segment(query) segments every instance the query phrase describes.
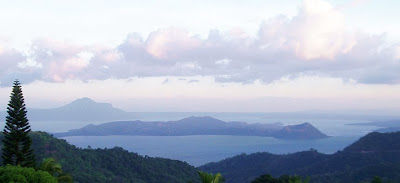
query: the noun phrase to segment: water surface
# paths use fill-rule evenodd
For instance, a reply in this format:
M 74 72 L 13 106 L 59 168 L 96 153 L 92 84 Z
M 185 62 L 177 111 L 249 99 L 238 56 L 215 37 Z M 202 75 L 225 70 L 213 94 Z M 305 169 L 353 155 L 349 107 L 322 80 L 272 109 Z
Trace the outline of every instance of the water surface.
M 269 152 L 277 154 L 284 154 L 307 150 L 312 148 L 324 153 L 333 153 L 338 151 L 357 140 L 360 137 L 333 137 L 325 139 L 315 140 L 282 140 L 269 137 L 245 136 L 233 136 L 199 135 L 194 136 L 80 136 L 62 137 L 68 142 L 82 148 L 86 148 L 89 146 L 92 148 L 111 148 L 117 146 L 122 147 L 127 150 L 132 152 L 136 152 L 142 155 L 147 155 L 153 157 L 161 157 L 185 161 L 192 165 L 197 166 L 210 162 L 214 162 L 243 153 L 265 152 Z

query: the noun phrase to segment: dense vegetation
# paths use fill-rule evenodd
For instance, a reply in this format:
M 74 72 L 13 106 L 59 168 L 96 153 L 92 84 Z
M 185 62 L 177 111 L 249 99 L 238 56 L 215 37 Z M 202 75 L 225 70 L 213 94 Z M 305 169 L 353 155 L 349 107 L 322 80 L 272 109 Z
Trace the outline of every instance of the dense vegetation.
M 2 154 L 3 164 L 18 165 L 26 167 L 35 167 L 35 157 L 31 148 L 32 141 L 28 134 L 29 134 L 31 130 L 27 117 L 27 113 L 23 95 L 19 80 L 15 80 L 7 110 L 8 114 L 6 118 L 6 123 L 3 131 L 4 137 L 2 140 L 3 144 L 2 150 Z
M 275 178 L 268 174 L 264 174 L 266 175 L 262 175 L 251 182 L 252 183 L 308 183 L 309 180 L 308 179 L 304 180 L 299 176 L 295 176 L 283 175 L 277 178 Z
M 201 180 L 201 183 L 220 183 L 224 182 L 224 179 L 220 173 L 213 174 L 205 172 L 199 171 L 198 172 L 199 176 Z M 189 181 L 189 183 L 192 183 L 192 181 Z
M 319 153 L 313 150 L 285 155 L 275 155 L 268 153 L 256 153 L 248 155 L 244 154 L 240 155 L 215 163 L 210 163 L 200 167 L 201 170 L 213 173 L 219 172 L 226 178 L 227 182 L 238 183 L 250 182 L 259 176 L 265 174 L 270 174 L 275 177 L 287 174 L 294 175 L 296 174 L 305 177 L 310 176 L 310 182 L 358 182 L 371 180 L 376 176 L 381 177 L 384 182 L 390 180 L 394 182 L 400 182 L 400 132 L 383 134 L 375 132 L 367 135 L 343 150 L 332 155 L 327 155 Z
M 0 167 L 0 182 L 8 182 L 12 183 L 13 182 L 22 183 L 26 182 L 49 183 L 56 183 L 58 182 L 56 178 L 49 174 L 48 172 L 39 170 L 35 170 L 34 168 L 30 168 L 17 166 L 7 165 L 8 166 L 4 166 Z
M 310 178 L 303 179 L 301 176 L 294 175 L 283 175 L 279 177 L 276 178 L 268 174 L 265 174 L 260 176 L 251 182 L 252 183 L 308 183 L 310 182 Z M 383 183 L 382 179 L 380 177 L 376 176 L 370 181 L 363 181 L 358 183 Z M 332 180 L 328 181 L 326 182 L 332 182 Z
M 176 183 L 199 179 L 195 168 L 185 163 L 180 161 L 161 158 L 155 158 L 144 156 L 129 152 L 121 148 L 117 147 L 110 149 L 81 149 L 69 144 L 64 140 L 55 138 L 48 134 L 43 132 L 31 132 L 31 137 L 33 142 L 32 146 L 39 162 L 45 158 L 52 157 L 63 166 L 63 171 L 71 174 L 74 180 L 78 182 L 96 183 L 105 182 L 155 182 L 172 182 Z M 0 139 L 4 138 L 3 134 Z

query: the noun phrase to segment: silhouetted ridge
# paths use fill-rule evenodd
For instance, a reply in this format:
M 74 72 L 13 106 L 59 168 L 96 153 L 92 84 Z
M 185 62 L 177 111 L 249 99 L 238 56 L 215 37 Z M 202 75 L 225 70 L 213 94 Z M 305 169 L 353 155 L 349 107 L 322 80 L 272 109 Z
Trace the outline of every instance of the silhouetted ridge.
M 320 138 L 324 138 L 328 137 L 328 136 L 319 131 L 319 130 L 310 124 L 311 123 L 306 122 L 298 125 L 290 125 L 286 126 L 276 133 L 275 137 L 289 139 L 295 138 L 300 139 Z
M 400 153 L 400 132 L 388 133 L 386 133 L 372 132 L 361 138 L 357 141 L 343 150 L 345 152 L 374 152 L 393 151 L 399 151 Z
M 56 108 L 60 110 L 65 109 L 69 109 L 77 111 L 78 110 L 86 110 L 102 112 L 107 112 L 108 109 L 111 112 L 118 111 L 123 112 L 122 110 L 114 108 L 111 103 L 100 103 L 96 102 L 89 98 L 85 97 L 85 98 L 78 99 L 64 106 L 58 108 Z
M 124 111 L 113 107 L 112 104 L 106 103 L 100 103 L 96 102 L 89 98 L 85 97 L 85 98 L 78 99 L 66 105 L 57 108 L 49 109 L 30 109 L 28 115 L 29 120 L 46 121 L 52 120 L 56 121 L 100 121 L 122 119 L 133 119 L 133 114 Z
M 85 97 L 83 98 L 77 99 L 71 102 L 70 104 L 73 105 L 77 105 L 88 104 L 93 103 L 91 104 L 96 104 L 98 103 L 93 100 L 87 97 Z
M 210 127 L 213 126 L 217 125 L 220 126 L 225 124 L 226 122 L 208 116 L 198 117 L 192 116 L 190 117 L 181 119 L 181 120 L 176 121 L 177 123 L 188 124 L 197 126 L 210 125 Z
M 243 183 L 250 182 L 260 175 L 269 174 L 277 177 L 285 174 L 298 175 L 305 177 L 310 176 L 311 183 L 342 182 L 356 182 L 369 181 L 375 176 L 379 176 L 385 180 L 389 180 L 392 182 L 400 182 L 400 132 L 392 133 L 381 133 L 373 132 L 361 138 L 357 141 L 343 150 L 331 155 L 325 155 L 313 150 L 284 155 L 276 155 L 268 153 L 255 153 L 247 155 L 243 154 L 214 163 L 209 163 L 198 168 L 204 171 L 214 173 L 219 172 L 225 177 L 227 182 L 234 183 Z
M 309 123 L 298 125 L 287 126 L 285 127 L 278 123 L 266 124 L 250 124 L 242 122 L 227 122 L 207 116 L 203 117 L 195 117 L 193 116 L 176 121 L 160 122 L 126 121 L 121 121 L 105 123 L 98 125 L 89 125 L 79 129 L 70 130 L 69 132 L 61 133 L 54 133 L 54 135 L 58 137 L 67 136 L 93 136 L 116 135 L 143 135 L 166 136 L 204 135 L 230 135 L 253 136 L 264 136 L 288 139 L 315 139 L 324 138 L 328 137 L 320 132 Z

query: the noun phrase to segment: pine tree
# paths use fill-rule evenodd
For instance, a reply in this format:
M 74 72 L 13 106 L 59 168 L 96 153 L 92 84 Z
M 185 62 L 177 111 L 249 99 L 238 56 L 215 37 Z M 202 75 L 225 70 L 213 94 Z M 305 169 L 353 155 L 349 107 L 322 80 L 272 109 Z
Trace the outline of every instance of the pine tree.
M 7 109 L 8 116 L 6 118 L 6 123 L 5 127 L 3 131 L 4 135 L 2 152 L 3 164 L 19 165 L 25 167 L 35 167 L 35 157 L 32 149 L 31 148 L 32 141 L 29 135 L 30 130 L 31 131 L 29 123 L 27 117 L 27 113 L 21 88 L 19 80 L 15 80 L 10 99 Z

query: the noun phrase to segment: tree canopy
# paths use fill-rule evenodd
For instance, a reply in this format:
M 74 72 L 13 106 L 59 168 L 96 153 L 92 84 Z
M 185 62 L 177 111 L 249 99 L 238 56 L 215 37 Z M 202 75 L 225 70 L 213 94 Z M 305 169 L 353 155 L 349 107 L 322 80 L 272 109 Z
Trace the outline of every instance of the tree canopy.
M 0 182 L 9 182 L 28 183 L 32 182 L 49 183 L 56 183 L 58 182 L 56 178 L 51 175 L 47 172 L 46 171 L 36 170 L 32 168 L 17 166 L 7 165 L 5 166 L 1 166 L 0 169 Z
M 31 148 L 32 141 L 28 134 L 31 130 L 27 117 L 27 113 L 24 101 L 24 99 L 20 83 L 18 80 L 15 80 L 10 99 L 7 109 L 8 116 L 6 118 L 6 123 L 3 132 L 5 136 L 3 140 L 3 144 L 2 154 L 3 164 L 19 165 L 25 167 L 35 167 L 35 157 Z

